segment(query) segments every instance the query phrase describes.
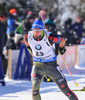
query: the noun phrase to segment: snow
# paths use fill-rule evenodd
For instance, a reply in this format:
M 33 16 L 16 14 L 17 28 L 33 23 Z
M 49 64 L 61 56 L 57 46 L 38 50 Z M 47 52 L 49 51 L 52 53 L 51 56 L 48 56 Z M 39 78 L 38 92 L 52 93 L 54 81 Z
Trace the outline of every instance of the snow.
M 4 86 L 0 85 L 0 100 L 32 100 L 32 95 L 31 97 L 32 92 L 32 88 L 31 83 L 28 79 L 16 79 L 18 80 L 8 79 L 6 76 L 5 79 L 4 78 L 6 85 L 7 86 Z M 42 80 L 40 91 L 41 96 L 42 100 L 68 100 L 68 99 L 59 89 L 57 85 L 53 82 L 43 82 Z M 82 69 L 73 69 L 75 68 L 69 70 L 71 71 L 73 78 L 74 76 L 75 82 L 73 81 L 73 80 L 71 76 L 68 72 L 67 69 L 63 70 L 63 72 L 67 80 L 68 84 L 68 86 L 69 86 L 71 90 L 79 90 L 83 89 L 84 86 L 85 88 L 85 69 L 81 70 Z M 85 100 L 85 91 L 74 91 L 77 96 L 78 96 L 79 100 Z M 75 81 L 77 83 L 80 85 L 76 86 Z

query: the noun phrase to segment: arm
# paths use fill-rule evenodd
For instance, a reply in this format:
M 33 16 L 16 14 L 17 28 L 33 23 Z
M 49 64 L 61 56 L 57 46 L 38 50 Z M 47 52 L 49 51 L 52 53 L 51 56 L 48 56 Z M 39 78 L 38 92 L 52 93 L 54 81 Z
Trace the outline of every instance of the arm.
M 65 43 L 65 39 L 62 37 L 60 37 L 60 47 L 64 47 Z
M 58 51 L 62 56 L 64 54 L 66 50 L 64 46 L 65 44 L 65 39 L 64 38 L 57 35 L 55 36 L 57 37 L 50 35 L 48 36 L 50 37 L 48 37 L 51 44 L 52 45 L 54 43 L 56 43 L 56 47 L 57 47 L 55 51 L 56 54 L 58 54 Z
M 59 51 L 59 54 L 63 55 L 66 51 L 64 44 L 65 46 L 65 39 L 62 37 L 61 36 L 60 43 L 60 47 L 58 53 Z
M 24 42 L 30 54 L 33 55 L 32 52 L 32 51 L 27 41 L 28 37 L 28 35 L 27 33 L 24 37 Z
M 53 44 L 54 43 L 59 44 L 60 47 L 63 47 L 65 44 L 65 39 L 62 37 L 57 35 L 51 34 L 51 36 L 50 34 L 48 38 L 51 44 Z
M 28 38 L 28 34 L 27 34 L 25 35 L 24 36 L 24 42 L 27 47 L 29 47 L 29 45 L 27 41 Z

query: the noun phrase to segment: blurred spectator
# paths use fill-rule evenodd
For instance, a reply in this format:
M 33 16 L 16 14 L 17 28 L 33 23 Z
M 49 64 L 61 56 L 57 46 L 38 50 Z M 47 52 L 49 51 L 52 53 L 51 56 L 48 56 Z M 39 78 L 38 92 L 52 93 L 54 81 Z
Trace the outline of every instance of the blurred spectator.
M 81 38 L 80 42 L 81 44 L 85 44 L 85 19 L 81 19 L 81 24 L 83 25 L 84 29 L 83 37 Z
M 7 32 L 5 33 L 9 34 L 11 31 L 14 32 L 18 25 L 15 24 L 17 13 L 15 9 L 14 8 L 9 10 L 9 15 L 7 21 Z
M 45 10 L 41 10 L 40 12 L 39 10 L 39 16 L 40 18 L 42 14 L 42 16 L 43 20 L 47 19 L 46 15 L 46 11 Z
M 16 49 L 20 49 L 20 45 L 23 44 L 24 44 L 23 35 L 19 34 L 16 33 L 15 36 L 14 40 L 16 47 Z
M 6 26 L 7 24 L 7 17 L 8 17 L 6 12 L 2 12 L 4 13 L 0 13 L 0 18 L 1 22 L 3 22 Z
M 4 24 L 0 21 L 0 56 L 2 54 L 3 48 L 5 45 L 7 40 L 6 29 L 6 25 Z
M 15 34 L 12 32 L 9 33 L 10 39 L 9 37 L 6 44 L 6 48 L 7 52 L 10 48 L 12 50 L 16 49 L 16 46 L 14 40 Z
M 84 27 L 85 19 L 81 19 L 81 23 Z
M 5 17 L 6 16 L 2 15 L 0 17 L 1 22 L 4 22 L 5 21 Z
M 24 12 L 22 10 L 18 12 L 18 15 L 20 20 L 24 20 L 25 19 Z
M 53 34 L 57 34 L 57 28 L 55 23 L 53 22 L 54 18 L 55 18 L 53 13 L 50 13 L 48 17 L 45 21 L 46 29 L 47 27 L 48 31 L 52 32 Z
M 72 20 L 73 19 L 69 18 L 64 22 L 64 25 L 62 27 L 62 34 L 66 39 L 66 44 L 64 45 L 68 46 L 73 44 L 73 32 L 71 28 Z
M 84 28 L 82 24 L 81 23 L 81 18 L 78 16 L 77 15 L 76 22 L 71 25 L 72 31 L 73 29 L 74 37 L 74 42 L 73 40 L 74 44 L 80 44 L 80 41 L 84 33 Z
M 6 30 L 6 25 L 0 21 L 0 54 L 2 62 L 4 74 L 6 74 L 6 70 L 5 70 L 7 66 L 7 63 L 4 55 L 3 54 L 3 49 L 6 44 L 7 39 Z
M 7 69 L 8 65 L 8 51 L 9 49 L 13 50 L 17 48 L 16 47 L 14 41 L 14 35 L 16 35 L 12 32 L 9 33 L 9 38 L 7 39 L 5 52 L 5 62 L 3 62 L 5 67 L 4 70 L 5 70 L 4 73 L 6 74 Z
M 32 15 L 35 14 L 31 11 L 28 11 L 27 14 L 28 15 Z
M 34 18 L 32 14 L 28 14 L 26 17 L 25 21 L 23 21 L 21 28 L 21 33 L 22 35 L 26 35 L 28 32 L 29 31 L 30 31 L 32 26 L 31 26 L 34 20 Z

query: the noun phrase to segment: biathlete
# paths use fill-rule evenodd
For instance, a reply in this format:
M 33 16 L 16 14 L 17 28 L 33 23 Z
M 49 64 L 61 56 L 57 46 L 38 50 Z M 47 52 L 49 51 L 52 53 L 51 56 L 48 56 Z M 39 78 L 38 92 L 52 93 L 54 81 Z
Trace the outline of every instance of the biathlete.
M 32 96 L 33 100 L 41 100 L 40 91 L 39 93 L 40 87 L 40 85 L 44 76 L 45 75 L 49 76 L 57 85 L 62 92 L 67 96 L 69 100 L 79 100 L 73 91 L 68 87 L 66 79 L 64 75 L 60 69 L 58 64 L 57 63 L 56 58 L 59 51 L 62 55 L 64 54 L 66 50 L 64 44 L 65 46 L 65 39 L 62 37 L 55 35 L 50 32 L 46 32 L 44 29 L 44 25 L 42 21 L 40 20 L 35 20 L 32 25 L 32 31 L 29 31 L 28 34 L 28 43 L 32 51 L 33 57 L 33 65 L 31 75 L 32 91 Z M 55 44 L 57 45 L 55 48 Z

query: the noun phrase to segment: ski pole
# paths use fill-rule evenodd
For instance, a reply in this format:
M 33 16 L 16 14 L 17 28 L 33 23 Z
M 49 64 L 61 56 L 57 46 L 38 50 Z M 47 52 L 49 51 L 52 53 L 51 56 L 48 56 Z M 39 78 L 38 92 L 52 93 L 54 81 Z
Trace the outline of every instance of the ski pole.
M 40 11 L 40 16 L 44 25 L 45 29 L 46 28 L 45 23 L 42 16 L 42 15 Z M 39 11 L 42 10 L 41 6 L 37 6 L 37 7 Z
M 18 31 L 22 24 L 21 24 L 15 29 L 14 33 L 16 33 Z
M 23 19 L 22 21 L 18 27 L 14 30 L 14 33 L 16 33 L 22 25 L 22 24 L 24 21 Z
M 27 49 L 32 56 L 33 56 L 33 55 L 30 49 Z
M 62 56 L 60 53 L 59 51 L 59 53 L 67 69 L 71 76 L 73 80 L 77 87 L 78 86 L 78 82 L 77 84 L 73 76 L 72 75 L 72 74 L 69 69 L 67 65 Z

